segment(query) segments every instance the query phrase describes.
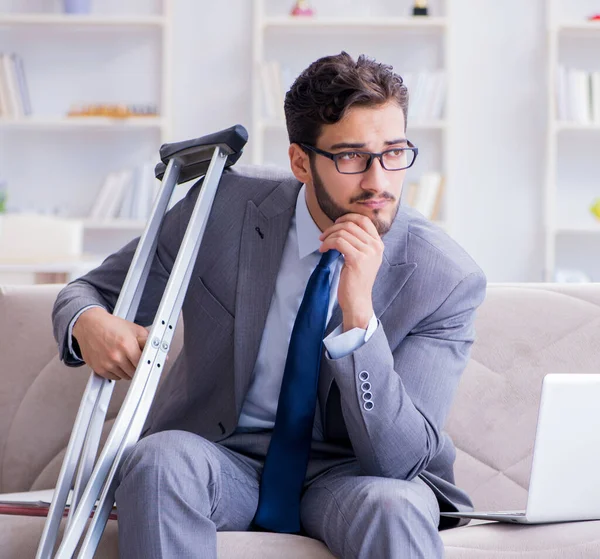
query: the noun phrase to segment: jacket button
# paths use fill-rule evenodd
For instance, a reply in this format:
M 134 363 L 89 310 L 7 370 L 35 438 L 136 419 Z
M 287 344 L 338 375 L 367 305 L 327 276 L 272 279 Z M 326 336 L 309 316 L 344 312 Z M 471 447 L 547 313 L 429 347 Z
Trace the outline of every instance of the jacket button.
M 368 382 L 363 382 L 361 386 L 361 389 L 365 392 L 369 391 L 371 388 L 371 384 Z
M 369 373 L 365 370 L 364 370 L 359 373 L 359 378 L 361 381 L 365 381 L 368 380 L 369 376 Z
M 363 393 L 362 397 L 364 401 L 368 401 L 372 400 L 372 393 L 370 392 L 367 392 Z
M 365 410 L 369 411 L 373 409 L 374 405 L 375 404 L 371 401 L 366 401 L 363 406 Z

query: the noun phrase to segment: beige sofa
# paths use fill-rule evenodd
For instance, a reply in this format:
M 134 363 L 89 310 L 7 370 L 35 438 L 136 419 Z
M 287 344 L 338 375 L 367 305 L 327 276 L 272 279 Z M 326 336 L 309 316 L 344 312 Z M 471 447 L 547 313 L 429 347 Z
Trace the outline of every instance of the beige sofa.
M 491 285 L 477 318 L 477 337 L 470 362 L 464 374 L 447 427 L 457 446 L 456 483 L 468 491 L 479 509 L 524 508 L 542 377 L 548 372 L 598 372 L 600 360 L 600 285 L 505 284 Z M 0 287 L 0 493 L 53 488 L 89 371 L 85 368 L 68 368 L 60 364 L 51 331 L 50 310 L 60 285 Z M 538 526 L 518 526 L 479 522 L 442 532 L 447 558 L 600 558 L 600 521 Z M 219 558 L 269 559 L 332 558 L 322 543 L 298 536 L 255 533 L 218 533 Z M 44 519 L 0 515 L 0 558 L 34 558 Z M 116 522 L 110 520 L 96 557 L 109 558 L 118 557 Z M 117 386 L 109 412 L 106 428 L 110 426 L 127 387 L 122 381 Z

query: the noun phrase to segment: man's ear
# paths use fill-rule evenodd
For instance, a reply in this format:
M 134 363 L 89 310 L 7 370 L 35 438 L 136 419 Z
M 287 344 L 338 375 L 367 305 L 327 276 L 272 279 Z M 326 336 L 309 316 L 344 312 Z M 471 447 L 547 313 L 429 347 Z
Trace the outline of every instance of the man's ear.
M 298 144 L 294 143 L 289 146 L 288 154 L 290 161 L 290 166 L 293 173 L 300 183 L 305 183 L 311 182 L 312 178 L 308 153 L 307 154 Z

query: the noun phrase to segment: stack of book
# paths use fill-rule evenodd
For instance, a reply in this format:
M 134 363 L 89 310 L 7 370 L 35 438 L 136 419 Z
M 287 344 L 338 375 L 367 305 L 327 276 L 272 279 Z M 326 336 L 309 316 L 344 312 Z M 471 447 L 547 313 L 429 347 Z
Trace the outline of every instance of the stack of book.
M 426 172 L 420 178 L 418 183 L 410 183 L 406 185 L 402 200 L 404 205 L 411 207 L 415 209 L 428 219 L 433 221 L 439 219 L 440 213 L 441 200 L 444 184 L 443 176 L 437 172 Z
M 0 494 L 0 514 L 4 514 L 24 516 L 48 516 L 49 509 L 53 498 L 54 489 L 46 490 L 5 494 Z M 67 516 L 73 491 L 69 491 L 67 498 L 66 508 L 63 512 L 63 516 Z M 117 519 L 116 505 L 113 507 L 108 519 Z M 94 516 L 92 511 L 90 517 Z M 94 512 L 96 507 L 97 503 L 94 507 Z
M 23 61 L 21 57 L 14 53 L 0 53 L 0 118 L 13 119 L 17 119 L 31 114 L 31 103 L 24 70 Z
M 148 220 L 154 200 L 160 188 L 160 183 L 154 176 L 154 163 L 149 161 L 140 165 L 133 169 L 128 169 L 109 173 L 101 187 L 89 213 L 89 218 L 95 220 L 123 219 L 140 220 Z
M 560 65 L 557 71 L 557 118 L 561 121 L 568 121 L 583 124 L 600 124 L 600 71 L 589 72 Z
M 409 117 L 409 126 L 411 122 L 426 122 L 438 120 L 443 118 L 446 90 L 446 76 L 445 72 L 440 70 L 432 71 L 425 70 L 415 73 L 406 73 L 402 75 L 404 82 L 408 89 L 410 102 L 408 111 Z

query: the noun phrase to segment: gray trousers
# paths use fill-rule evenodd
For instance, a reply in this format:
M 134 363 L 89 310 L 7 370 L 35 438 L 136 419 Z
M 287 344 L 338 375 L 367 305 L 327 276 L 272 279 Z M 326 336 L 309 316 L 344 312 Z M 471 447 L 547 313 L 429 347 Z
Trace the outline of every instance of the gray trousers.
M 216 531 L 248 531 L 257 506 L 260 475 L 269 440 L 267 434 L 236 434 L 218 443 L 213 443 L 197 435 L 182 431 L 163 431 L 139 440 L 120 469 L 116 499 L 118 512 L 120 557 L 129 559 L 180 558 L 216 558 Z M 327 443 L 314 443 L 301 504 L 301 522 L 305 534 L 322 541 L 338 558 L 389 559 L 443 558 L 443 545 L 438 533 L 439 509 L 437 499 L 429 487 L 419 478 L 409 481 L 361 475 L 358 464 L 349 451 L 330 454 Z

